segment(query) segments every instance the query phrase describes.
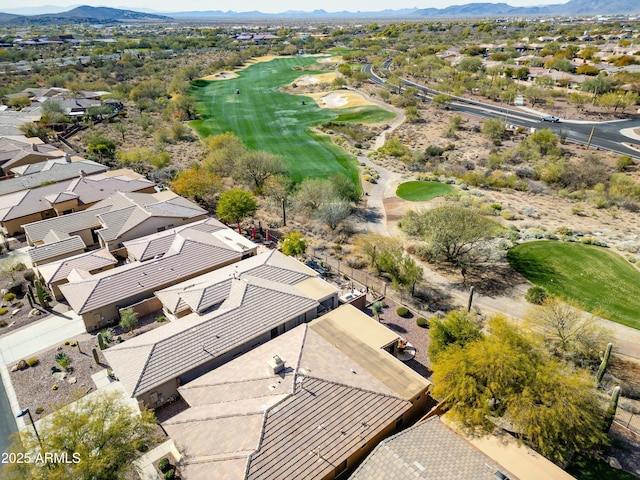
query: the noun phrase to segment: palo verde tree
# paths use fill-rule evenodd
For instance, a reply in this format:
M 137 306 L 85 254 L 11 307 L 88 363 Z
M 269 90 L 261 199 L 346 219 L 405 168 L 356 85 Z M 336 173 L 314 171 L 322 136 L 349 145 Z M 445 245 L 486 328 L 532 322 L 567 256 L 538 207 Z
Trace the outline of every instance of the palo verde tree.
M 453 417 L 470 432 L 489 433 L 499 426 L 517 434 L 519 438 L 546 457 L 560 464 L 574 454 L 586 453 L 607 443 L 608 439 L 602 430 L 602 412 L 591 377 L 583 371 L 579 371 L 548 355 L 534 339 L 501 317 L 488 321 L 488 333 L 461 345 L 457 342 L 451 342 L 433 360 L 434 382 L 433 397 L 444 399 Z
M 37 455 L 43 452 L 58 455 L 61 459 L 66 454 L 67 462 L 48 463 L 46 467 L 41 463 L 14 463 L 6 465 L 3 471 L 3 478 L 7 480 L 109 480 L 115 478 L 127 478 L 133 471 L 133 461 L 139 456 L 141 451 L 155 441 L 155 419 L 152 411 L 144 411 L 140 414 L 134 412 L 119 393 L 113 392 L 97 396 L 91 395 L 79 399 L 72 408 L 64 407 L 44 419 L 38 426 L 41 445 L 30 427 L 14 435 L 9 451 L 17 454 L 21 453 L 37 460 Z
M 462 274 L 466 275 L 468 268 L 476 264 L 479 260 L 477 249 L 478 244 L 492 237 L 498 229 L 498 225 L 489 219 L 469 209 L 455 205 L 446 205 L 431 210 L 419 212 L 409 211 L 403 218 L 400 225 L 403 231 L 426 242 L 430 251 L 430 257 L 435 261 L 443 261 L 461 270 Z
M 595 367 L 599 361 L 599 352 L 604 349 L 609 341 L 610 335 L 606 330 L 598 325 L 594 317 L 554 297 L 548 297 L 537 307 L 528 312 L 527 321 L 534 331 L 541 336 L 542 343 L 550 352 L 559 357 L 570 361 L 580 366 L 589 367 Z
M 216 213 L 219 219 L 227 223 L 236 223 L 240 231 L 240 224 L 244 218 L 254 215 L 257 210 L 257 200 L 252 193 L 238 188 L 234 188 L 224 193 L 219 197 Z

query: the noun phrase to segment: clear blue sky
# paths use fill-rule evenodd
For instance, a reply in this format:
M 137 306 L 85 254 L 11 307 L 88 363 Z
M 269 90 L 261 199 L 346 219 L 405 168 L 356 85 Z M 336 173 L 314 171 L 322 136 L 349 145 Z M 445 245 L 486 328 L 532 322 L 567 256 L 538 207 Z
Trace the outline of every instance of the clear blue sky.
M 133 10 L 140 9 L 150 9 L 161 12 L 203 10 L 219 10 L 226 11 L 231 10 L 239 12 L 256 10 L 264 12 L 275 13 L 291 10 L 300 10 L 309 11 L 317 9 L 323 9 L 327 11 L 374 11 L 388 9 L 413 8 L 442 8 L 447 6 L 481 2 L 487 0 L 397 0 L 393 1 L 385 0 L 309 0 L 305 1 L 279 0 L 273 0 L 266 2 L 262 0 L 236 0 L 231 2 L 218 0 L 130 0 L 130 3 L 122 0 L 9 0 L 0 0 L 0 11 L 7 11 L 19 8 L 31 8 L 45 5 L 59 7 L 72 7 L 80 5 L 103 6 Z M 500 0 L 492 3 L 507 3 L 513 6 L 529 6 L 565 3 L 569 0 Z M 42 14 L 50 10 L 46 8 L 42 8 Z

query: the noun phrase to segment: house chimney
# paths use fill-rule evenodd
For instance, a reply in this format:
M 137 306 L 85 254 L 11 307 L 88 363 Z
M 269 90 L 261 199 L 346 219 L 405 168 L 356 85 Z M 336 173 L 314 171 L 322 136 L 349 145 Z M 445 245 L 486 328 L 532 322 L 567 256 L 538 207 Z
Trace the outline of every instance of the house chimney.
M 79 176 L 80 178 L 84 178 L 86 175 L 86 173 L 82 168 L 79 172 Z
M 278 355 L 275 355 L 267 362 L 270 369 L 272 371 L 274 375 L 284 371 L 285 367 L 285 360 L 281 359 Z
M 72 162 L 71 155 L 69 153 L 65 153 L 64 159 L 66 163 L 70 163 Z
M 34 143 L 32 143 L 31 146 L 32 151 L 37 152 L 38 152 L 38 146 Z

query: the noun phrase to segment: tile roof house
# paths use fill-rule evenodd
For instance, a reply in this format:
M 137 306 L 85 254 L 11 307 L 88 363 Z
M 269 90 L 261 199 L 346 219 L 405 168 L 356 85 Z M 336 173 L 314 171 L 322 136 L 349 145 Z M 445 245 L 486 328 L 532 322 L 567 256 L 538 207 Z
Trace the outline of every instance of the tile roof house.
M 108 269 L 114 268 L 117 263 L 116 259 L 106 248 L 86 252 L 42 265 L 39 265 L 37 269 L 45 284 L 52 293 L 53 297 L 58 301 L 64 298 L 59 288 L 60 285 L 68 282 L 68 276 L 74 270 L 84 272 L 86 276 L 95 274 Z M 80 237 L 69 237 L 72 239 L 76 239 Z
M 29 189 L 0 196 L 0 226 L 9 236 L 24 232 L 23 225 L 55 216 L 63 215 L 85 209 L 116 192 L 154 192 L 154 184 L 131 171 L 124 170 L 116 173 L 107 172 L 89 176 L 83 176 L 70 180 Z
M 219 232 L 208 233 L 188 228 L 168 231 L 173 240 L 166 250 L 157 258 L 142 262 L 135 261 L 96 275 L 90 275 L 78 270 L 72 270 L 68 276 L 69 283 L 59 285 L 60 291 L 75 312 L 82 317 L 88 331 L 110 324 L 119 319 L 119 310 L 153 297 L 153 292 L 182 281 L 222 267 L 255 254 L 257 246 L 229 228 L 222 236 Z
M 505 479 L 516 480 L 572 480 L 572 476 L 527 446 L 519 444 L 517 440 L 509 435 L 490 435 L 483 437 L 468 437 L 463 434 L 445 417 L 434 416 L 380 443 L 351 476 L 349 480 L 404 480 L 410 478 L 418 479 L 487 480 Z
M 308 324 L 301 325 L 179 388 L 179 393 L 191 407 L 162 423 L 164 428 L 183 457 L 180 464 L 181 477 L 187 480 L 210 479 L 333 479 L 352 469 L 379 442 L 425 412 L 429 402 L 429 382 L 383 349 L 387 341 L 397 335 L 350 305 L 345 305 Z M 374 360 L 363 355 L 358 348 L 379 353 Z M 329 332 L 337 329 L 343 342 L 338 344 Z M 353 319 L 363 330 L 346 326 Z M 407 382 L 403 385 L 393 378 L 403 378 Z M 371 336 L 367 335 L 370 328 L 377 332 Z
M 4 137 L 0 139 L 0 167 L 6 174 L 10 169 L 24 165 L 41 162 L 52 159 L 64 157 L 65 153 L 52 145 L 44 144 L 40 139 L 34 140 L 25 138 L 24 140 L 12 139 Z
M 38 187 L 44 183 L 55 183 L 78 177 L 82 171 L 87 175 L 106 172 L 108 167 L 92 161 L 75 157 L 75 161 L 68 155 L 63 158 L 49 160 L 32 164 L 25 165 L 11 169 L 12 173 L 17 175 L 13 178 L 6 179 L 0 182 L 0 196 L 19 191 Z
M 463 437 L 459 435 L 444 424 L 439 417 L 434 416 L 407 429 L 381 442 L 350 477 L 350 480 L 402 480 L 413 478 L 420 480 L 434 479 L 463 480 L 497 480 L 496 472 L 500 472 L 512 480 L 516 480 L 516 477 L 473 446 Z
M 157 407 L 176 393 L 179 384 L 189 381 L 206 372 L 298 325 L 316 318 L 319 312 L 337 306 L 337 290 L 319 278 L 317 273 L 293 259 L 275 251 L 270 251 L 155 293 L 162 302 L 165 312 L 175 321 L 104 351 L 109 363 L 122 382 L 127 392 L 148 406 Z
M 112 251 L 121 247 L 124 241 L 148 235 L 160 231 L 206 219 L 207 212 L 197 205 L 167 190 L 159 193 L 134 193 L 116 192 L 85 210 L 60 217 L 54 217 L 25 225 L 24 227 L 28 244 L 37 246 L 47 242 L 46 238 L 54 231 L 59 238 L 74 236 L 81 237 L 87 248 L 95 245 L 108 246 Z M 217 229 L 227 229 L 224 225 L 214 220 Z

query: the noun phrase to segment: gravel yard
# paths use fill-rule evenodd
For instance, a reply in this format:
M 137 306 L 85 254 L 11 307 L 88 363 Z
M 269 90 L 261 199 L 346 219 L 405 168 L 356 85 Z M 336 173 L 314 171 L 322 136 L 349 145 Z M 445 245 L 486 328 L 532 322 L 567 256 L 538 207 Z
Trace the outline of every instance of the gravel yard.
M 38 363 L 32 367 L 10 373 L 13 386 L 17 396 L 18 402 L 21 408 L 29 408 L 36 420 L 51 413 L 59 406 L 70 403 L 78 396 L 82 396 L 97 388 L 91 377 L 96 373 L 109 367 L 98 346 L 96 335 L 86 333 L 70 340 L 68 345 L 64 342 L 48 350 L 37 353 L 33 357 L 38 359 Z M 139 318 L 138 327 L 131 333 L 124 333 L 119 326 L 113 327 L 114 339 L 120 337 L 124 340 L 166 324 L 154 321 L 158 314 L 155 314 Z M 70 371 L 65 371 L 56 360 L 56 356 L 61 353 L 65 353 L 70 359 L 69 365 Z M 93 347 L 97 351 L 100 364 L 96 364 L 92 352 Z M 62 372 L 52 373 L 51 368 L 55 366 Z M 80 347 L 72 345 L 76 341 Z M 39 408 L 44 409 L 38 414 Z M 29 357 L 23 359 L 29 362 Z

